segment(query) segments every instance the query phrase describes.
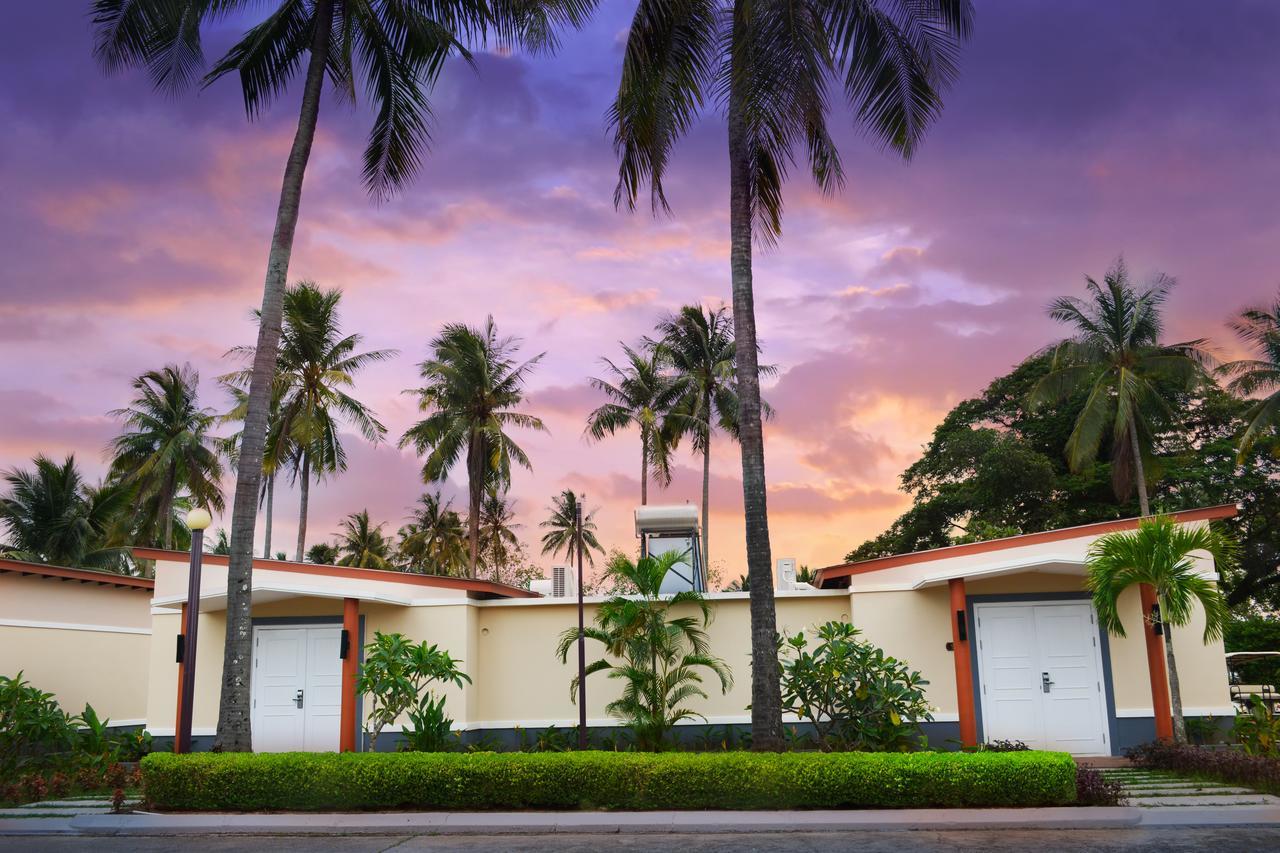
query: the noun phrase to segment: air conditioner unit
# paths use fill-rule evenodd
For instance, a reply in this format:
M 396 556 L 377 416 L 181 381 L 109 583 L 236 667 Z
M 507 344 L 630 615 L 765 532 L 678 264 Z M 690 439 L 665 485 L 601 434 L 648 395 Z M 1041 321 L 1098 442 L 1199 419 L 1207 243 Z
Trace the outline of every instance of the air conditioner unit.
M 551 577 L 534 579 L 530 585 L 530 590 L 546 597 L 557 598 L 576 597 L 576 577 L 575 570 L 570 567 L 562 566 L 554 566 L 551 571 Z
M 780 591 L 789 591 L 797 588 L 796 576 L 797 572 L 797 558 L 786 558 L 778 558 L 776 562 L 776 588 Z

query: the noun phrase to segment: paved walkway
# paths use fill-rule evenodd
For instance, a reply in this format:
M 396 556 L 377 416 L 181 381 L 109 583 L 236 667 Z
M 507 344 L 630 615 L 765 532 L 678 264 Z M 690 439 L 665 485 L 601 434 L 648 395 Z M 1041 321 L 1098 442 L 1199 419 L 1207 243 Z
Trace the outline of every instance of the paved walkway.
M 1167 771 L 1148 770 L 1133 768 L 1116 768 L 1100 770 L 1107 779 L 1121 784 L 1131 806 L 1150 808 L 1175 808 L 1229 806 L 1280 806 L 1280 797 L 1258 792 L 1248 787 L 1196 780 Z

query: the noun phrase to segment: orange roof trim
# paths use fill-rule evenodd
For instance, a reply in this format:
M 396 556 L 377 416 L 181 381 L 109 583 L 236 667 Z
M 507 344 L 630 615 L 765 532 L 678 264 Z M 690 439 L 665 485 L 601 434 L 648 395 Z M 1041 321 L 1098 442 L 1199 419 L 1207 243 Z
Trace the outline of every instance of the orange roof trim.
M 814 587 L 829 588 L 828 581 L 855 575 L 956 556 L 982 553 L 1029 545 L 1103 534 L 1137 528 L 1140 518 L 1130 518 L 1106 521 L 979 542 L 961 544 L 825 567 L 816 571 Z M 1169 513 L 1178 522 L 1225 519 L 1236 515 L 1238 508 L 1232 503 Z
M 541 598 L 539 593 L 495 581 L 362 568 L 356 568 L 290 561 L 282 561 L 254 557 L 253 568 L 335 577 L 342 577 L 381 582 L 404 583 L 428 587 L 463 590 L 502 598 Z M 188 558 L 188 552 L 137 547 L 132 549 L 134 557 L 167 562 L 185 562 Z M 228 556 L 205 553 L 202 562 L 212 565 L 226 566 L 230 562 Z
M 120 588 L 138 589 L 150 591 L 154 589 L 154 579 L 124 575 L 110 572 L 54 566 L 15 560 L 0 557 L 0 571 L 22 575 L 58 579 L 66 581 L 76 581 Z

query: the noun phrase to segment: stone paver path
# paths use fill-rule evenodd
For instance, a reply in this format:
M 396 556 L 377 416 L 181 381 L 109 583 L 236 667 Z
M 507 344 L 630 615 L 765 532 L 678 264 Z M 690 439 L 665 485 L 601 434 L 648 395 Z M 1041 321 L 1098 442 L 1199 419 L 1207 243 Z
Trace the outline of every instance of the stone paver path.
M 1243 786 L 1196 780 L 1167 771 L 1149 770 L 1134 768 L 1106 768 L 1100 770 L 1106 779 L 1122 785 L 1131 806 L 1146 807 L 1232 806 L 1237 805 L 1280 805 L 1280 797 L 1258 792 Z
M 111 798 L 96 796 L 79 798 L 46 800 L 10 808 L 0 809 L 0 818 L 56 818 L 69 819 L 78 815 L 107 814 L 112 812 Z M 137 807 L 140 803 L 136 801 L 125 800 L 125 810 Z

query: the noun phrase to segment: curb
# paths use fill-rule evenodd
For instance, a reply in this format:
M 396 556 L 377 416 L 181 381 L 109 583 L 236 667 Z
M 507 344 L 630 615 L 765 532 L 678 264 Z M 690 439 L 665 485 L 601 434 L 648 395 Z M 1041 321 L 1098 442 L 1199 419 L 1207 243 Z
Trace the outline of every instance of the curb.
M 405 835 L 425 835 L 694 834 L 824 832 L 907 830 L 1090 829 L 1136 827 L 1142 820 L 1142 810 L 1131 808 L 1065 808 L 968 810 L 954 809 L 779 812 L 611 812 L 421 813 L 300 814 L 175 814 L 85 815 L 71 820 L 71 828 L 87 835 Z

